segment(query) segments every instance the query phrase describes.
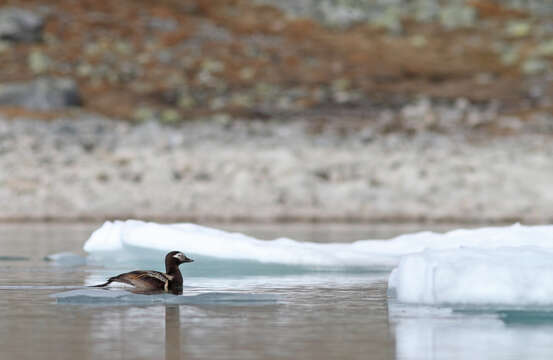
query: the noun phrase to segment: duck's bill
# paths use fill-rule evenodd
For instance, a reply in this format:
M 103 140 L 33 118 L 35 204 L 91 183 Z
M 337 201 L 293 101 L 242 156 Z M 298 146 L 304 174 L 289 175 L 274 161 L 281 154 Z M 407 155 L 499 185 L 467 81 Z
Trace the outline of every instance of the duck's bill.
M 189 258 L 185 258 L 183 262 L 186 263 L 190 262 L 194 262 L 194 260 Z

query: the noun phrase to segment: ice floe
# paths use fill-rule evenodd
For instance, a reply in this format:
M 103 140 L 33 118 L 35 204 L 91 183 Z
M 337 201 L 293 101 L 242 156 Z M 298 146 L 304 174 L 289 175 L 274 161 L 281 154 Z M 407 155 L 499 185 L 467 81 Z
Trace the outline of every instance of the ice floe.
M 176 295 L 164 293 L 156 294 L 139 294 L 121 290 L 93 289 L 79 289 L 50 295 L 52 297 L 56 298 L 57 303 L 74 304 L 103 305 L 101 304 L 126 305 L 174 304 L 185 305 L 224 305 L 228 306 L 235 305 L 255 305 L 272 304 L 276 303 L 278 299 L 275 295 L 269 294 L 236 293 L 222 292 L 212 292 L 189 295 Z
M 507 359 L 550 359 L 553 348 L 549 335 L 553 329 L 553 313 L 549 312 L 513 311 L 499 311 L 484 313 L 457 312 L 450 309 L 433 307 L 404 305 L 391 303 L 389 307 L 390 320 L 396 342 L 396 358 L 405 360 L 426 359 L 449 359 L 453 360 L 470 359 L 474 360 Z
M 499 319 L 472 319 L 468 318 L 456 321 L 452 320 L 402 320 L 395 327 L 396 351 L 397 359 L 411 360 L 420 359 L 480 360 L 501 359 L 550 359 L 553 348 L 551 341 L 550 334 L 553 329 L 553 324 L 533 326 L 509 326 Z
M 331 267 L 391 268 L 399 263 L 401 256 L 420 252 L 426 249 L 456 249 L 462 247 L 489 249 L 508 246 L 539 246 L 553 248 L 553 226 L 529 226 L 515 225 L 504 227 L 492 227 L 468 230 L 462 229 L 443 233 L 423 232 L 404 235 L 388 240 L 362 240 L 349 243 L 324 243 L 304 242 L 283 238 L 267 241 L 237 233 L 232 233 L 193 224 L 174 224 L 164 225 L 133 220 L 107 222 L 93 233 L 84 246 L 84 250 L 90 254 L 92 259 L 103 264 L 128 263 L 135 264 L 159 264 L 161 255 L 172 250 L 180 250 L 199 261 L 190 266 L 198 267 L 210 263 L 218 263 L 222 271 L 229 270 L 229 262 L 242 261 L 250 266 L 254 263 L 261 264 L 304 266 L 320 268 Z M 277 271 L 286 271 L 278 267 Z
M 25 261 L 30 259 L 28 257 L 20 256 L 0 256 L 0 261 Z
M 553 307 L 553 250 L 542 247 L 523 246 L 492 249 L 464 248 L 453 250 L 429 250 L 403 257 L 398 266 L 389 277 L 388 287 L 391 295 L 396 297 L 399 302 L 415 304 L 446 305 L 454 305 L 458 307 L 499 307 Z

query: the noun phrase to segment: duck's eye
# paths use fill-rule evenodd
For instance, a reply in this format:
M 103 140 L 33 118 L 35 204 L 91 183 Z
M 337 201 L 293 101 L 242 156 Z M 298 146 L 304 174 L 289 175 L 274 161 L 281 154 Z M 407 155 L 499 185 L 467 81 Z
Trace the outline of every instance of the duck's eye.
M 184 256 L 182 253 L 178 253 L 174 255 L 174 258 L 181 260 L 183 260 Z

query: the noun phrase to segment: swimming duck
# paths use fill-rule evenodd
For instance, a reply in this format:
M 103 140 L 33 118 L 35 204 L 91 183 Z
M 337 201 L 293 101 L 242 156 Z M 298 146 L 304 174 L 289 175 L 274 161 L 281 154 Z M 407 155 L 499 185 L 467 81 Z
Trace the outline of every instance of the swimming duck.
M 142 291 L 159 291 L 170 292 L 176 294 L 182 294 L 182 289 L 183 279 L 179 267 L 180 264 L 195 261 L 185 256 L 182 252 L 176 251 L 170 251 L 165 258 L 166 273 L 151 270 L 147 271 L 141 270 L 133 271 L 125 273 L 109 278 L 107 282 L 91 287 L 104 287 L 113 282 L 118 282 L 132 285 L 136 288 Z

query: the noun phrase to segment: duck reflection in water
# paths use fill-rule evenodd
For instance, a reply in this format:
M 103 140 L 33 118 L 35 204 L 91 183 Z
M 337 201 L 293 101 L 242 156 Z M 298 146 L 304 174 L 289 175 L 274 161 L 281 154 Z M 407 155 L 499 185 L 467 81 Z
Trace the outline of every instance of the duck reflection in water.
M 167 305 L 165 308 L 165 360 L 180 360 L 182 351 L 181 346 L 181 339 L 180 316 L 180 309 L 178 305 Z

